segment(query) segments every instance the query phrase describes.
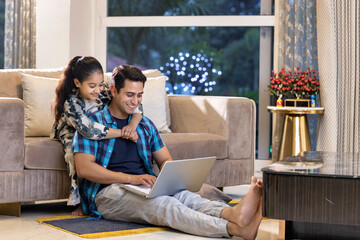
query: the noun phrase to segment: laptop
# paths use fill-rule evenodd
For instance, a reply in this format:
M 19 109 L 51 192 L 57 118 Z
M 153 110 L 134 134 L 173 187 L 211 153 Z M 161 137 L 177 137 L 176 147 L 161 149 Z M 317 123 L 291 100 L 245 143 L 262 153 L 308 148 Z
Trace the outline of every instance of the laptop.
M 191 159 L 169 161 L 165 162 L 163 167 L 152 188 L 141 185 L 138 186 L 129 184 L 120 184 L 120 187 L 137 194 L 143 196 L 147 198 L 154 198 L 160 196 L 166 195 L 171 196 L 183 190 L 188 190 L 194 192 L 199 191 L 205 180 L 210 170 L 216 159 L 215 155 L 214 157 L 197 158 Z

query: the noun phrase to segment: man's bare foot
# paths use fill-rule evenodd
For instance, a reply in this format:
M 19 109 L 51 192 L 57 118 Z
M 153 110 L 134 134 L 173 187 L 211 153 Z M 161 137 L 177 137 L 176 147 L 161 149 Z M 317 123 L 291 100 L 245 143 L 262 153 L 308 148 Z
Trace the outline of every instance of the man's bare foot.
M 260 199 L 260 202 L 256 212 L 255 213 L 250 222 L 247 226 L 243 226 L 243 227 L 236 225 L 235 223 L 229 222 L 227 226 L 228 231 L 229 235 L 236 236 L 245 239 L 249 239 L 251 240 L 256 238 L 259 226 L 261 222 L 262 218 L 262 202 Z
M 261 195 L 262 195 L 262 182 L 254 176 L 251 179 L 251 183 L 249 191 L 241 200 L 240 203 L 233 207 L 226 208 L 221 212 L 221 217 L 241 227 L 247 226 L 252 220 L 259 207 Z
M 82 209 L 81 204 L 79 204 L 75 210 L 71 213 L 71 215 L 76 216 L 83 216 L 84 214 L 83 210 Z

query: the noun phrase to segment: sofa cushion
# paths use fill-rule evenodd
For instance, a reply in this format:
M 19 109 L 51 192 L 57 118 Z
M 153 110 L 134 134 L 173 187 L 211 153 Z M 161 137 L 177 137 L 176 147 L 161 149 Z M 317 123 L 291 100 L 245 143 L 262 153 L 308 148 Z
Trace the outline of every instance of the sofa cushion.
M 219 159 L 227 158 L 227 143 L 225 138 L 221 136 L 213 134 L 203 133 L 173 133 L 169 134 L 160 134 L 165 143 L 171 155 L 174 160 L 204 157 L 215 156 Z
M 40 77 L 21 73 L 23 92 L 23 96 L 25 111 L 25 137 L 50 136 L 51 129 L 54 121 L 52 117 L 51 110 L 51 105 L 56 96 L 55 91 L 59 81 L 59 79 L 51 78 Z
M 8 69 L 0 70 L 0 97 L 4 97 L 23 98 L 22 84 L 21 79 L 20 73 L 24 73 L 32 75 L 53 78 L 60 78 L 61 75 L 64 69 L 64 67 L 60 68 L 54 69 L 37 69 L 39 70 L 31 69 Z
M 64 158 L 64 152 L 63 147 L 60 142 L 52 139 L 48 137 L 26 137 L 25 140 L 25 169 L 39 169 L 62 170 L 67 170 Z
M 161 72 L 157 69 L 146 69 L 148 70 L 143 70 L 142 73 L 148 78 L 153 78 L 161 76 Z
M 166 94 L 165 85 L 166 77 L 164 76 L 153 78 L 148 78 L 145 84 L 143 97 L 142 98 L 143 109 L 144 115 L 150 118 L 158 129 L 160 133 L 169 133 L 171 132 L 167 123 L 167 119 L 166 118 L 167 114 L 166 105 Z
M 226 139 L 218 135 L 203 133 L 162 133 L 161 136 L 165 143 L 171 155 L 174 160 L 203 157 L 217 156 L 217 159 L 222 159 L 227 158 Z M 25 168 L 30 169 L 42 169 L 63 170 L 67 170 L 64 158 L 64 151 L 61 143 L 48 137 L 27 137 L 25 140 Z
M 142 71 L 143 73 L 147 78 L 147 79 L 152 78 L 156 78 L 162 76 L 161 72 L 157 69 L 150 69 Z M 167 93 L 165 96 L 166 112 L 166 116 L 167 126 L 170 127 L 171 125 L 170 111 L 169 104 L 169 99 Z M 166 89 L 165 92 L 166 94 Z

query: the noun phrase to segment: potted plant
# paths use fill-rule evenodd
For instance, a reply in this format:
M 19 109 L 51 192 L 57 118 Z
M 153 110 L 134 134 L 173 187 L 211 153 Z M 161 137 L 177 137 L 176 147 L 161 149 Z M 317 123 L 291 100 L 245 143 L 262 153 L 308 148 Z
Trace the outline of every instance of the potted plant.
M 296 70 L 292 71 L 285 71 L 284 66 L 279 73 L 272 71 L 272 75 L 270 78 L 270 85 L 268 85 L 269 94 L 277 98 L 281 96 L 286 99 L 285 103 L 288 102 L 290 103 L 293 102 L 293 106 L 297 106 L 296 102 L 310 102 L 310 96 L 319 94 L 320 86 L 319 80 L 315 71 L 310 69 L 308 66 L 306 71 L 299 71 L 300 67 L 297 65 Z

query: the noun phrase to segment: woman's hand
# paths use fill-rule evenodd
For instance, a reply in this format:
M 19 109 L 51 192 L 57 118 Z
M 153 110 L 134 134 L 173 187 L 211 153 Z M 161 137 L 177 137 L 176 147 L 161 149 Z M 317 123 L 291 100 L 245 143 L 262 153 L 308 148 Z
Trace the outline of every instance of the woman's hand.
M 130 139 L 130 138 L 134 131 L 135 133 L 136 131 L 136 126 L 133 126 L 130 122 L 129 124 L 123 127 L 122 130 L 122 138 L 129 139 Z
M 131 133 L 129 138 L 127 138 L 134 142 L 136 143 L 138 139 L 138 135 L 136 131 L 135 131 Z

